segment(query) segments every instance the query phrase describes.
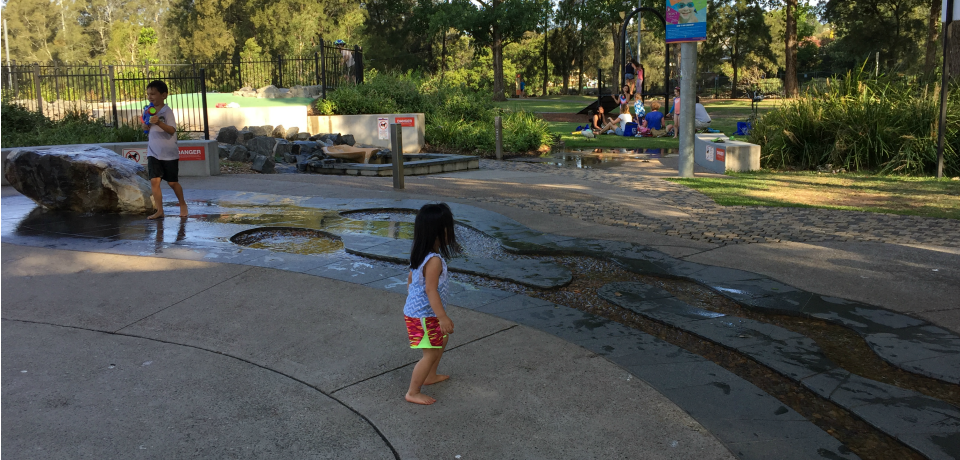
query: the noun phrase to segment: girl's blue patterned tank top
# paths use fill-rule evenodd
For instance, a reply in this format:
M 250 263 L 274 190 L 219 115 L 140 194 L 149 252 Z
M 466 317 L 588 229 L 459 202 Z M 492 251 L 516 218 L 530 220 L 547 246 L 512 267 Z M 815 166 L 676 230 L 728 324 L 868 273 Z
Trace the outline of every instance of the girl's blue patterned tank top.
M 447 266 L 445 260 L 438 254 L 434 253 L 430 253 L 416 270 L 412 270 L 412 279 L 408 291 L 408 295 L 404 309 L 404 315 L 415 318 L 420 318 L 436 316 L 429 302 L 425 289 L 425 282 L 423 272 L 424 267 L 429 260 L 433 257 L 439 258 L 442 264 L 442 271 L 439 280 L 438 290 L 444 309 L 447 307 L 448 287 L 447 289 L 448 273 Z

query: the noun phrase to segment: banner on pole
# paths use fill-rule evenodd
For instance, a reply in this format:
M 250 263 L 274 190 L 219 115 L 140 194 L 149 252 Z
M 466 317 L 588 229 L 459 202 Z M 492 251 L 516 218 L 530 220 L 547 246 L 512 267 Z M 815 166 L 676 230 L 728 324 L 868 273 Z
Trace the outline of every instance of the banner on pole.
M 707 0 L 666 0 L 666 43 L 673 43 L 706 41 Z

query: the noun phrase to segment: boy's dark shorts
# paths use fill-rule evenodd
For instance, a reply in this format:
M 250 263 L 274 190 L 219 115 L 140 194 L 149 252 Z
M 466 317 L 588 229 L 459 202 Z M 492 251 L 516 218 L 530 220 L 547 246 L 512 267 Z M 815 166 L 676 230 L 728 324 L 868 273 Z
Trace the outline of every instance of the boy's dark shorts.
M 148 177 L 151 179 L 158 177 L 169 183 L 173 182 L 174 183 L 178 182 L 179 164 L 178 166 L 179 160 L 160 160 L 152 156 L 148 158 L 147 171 L 148 169 Z

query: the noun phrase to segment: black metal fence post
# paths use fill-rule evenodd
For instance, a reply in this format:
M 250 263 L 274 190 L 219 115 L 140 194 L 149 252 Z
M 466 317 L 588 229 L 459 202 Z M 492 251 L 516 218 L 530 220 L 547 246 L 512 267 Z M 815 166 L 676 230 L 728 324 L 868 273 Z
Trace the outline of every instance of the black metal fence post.
M 114 67 L 113 65 L 108 65 L 108 75 L 110 87 L 110 93 L 112 110 L 113 126 L 116 129 L 119 125 L 118 112 L 116 98 L 116 85 Z
M 207 103 L 205 79 L 205 69 L 201 68 L 199 71 L 200 88 L 202 109 L 204 140 L 210 140 Z
M 320 61 L 321 69 L 321 83 L 322 87 L 321 89 L 323 98 L 326 99 L 327 76 L 326 73 L 326 63 L 325 42 L 321 37 L 320 42 L 320 53 L 321 57 Z
M 361 49 L 359 45 L 354 45 L 354 67 L 355 65 L 354 73 L 356 77 L 356 84 L 363 84 L 363 64 L 362 53 Z
M 38 63 L 33 63 L 33 72 L 36 95 L 38 105 L 37 109 L 40 114 L 43 114 L 43 104 L 41 78 L 40 71 L 40 67 Z
M 276 77 L 277 75 L 275 86 L 279 88 L 283 87 L 283 59 L 282 55 L 277 55 L 277 70 Z

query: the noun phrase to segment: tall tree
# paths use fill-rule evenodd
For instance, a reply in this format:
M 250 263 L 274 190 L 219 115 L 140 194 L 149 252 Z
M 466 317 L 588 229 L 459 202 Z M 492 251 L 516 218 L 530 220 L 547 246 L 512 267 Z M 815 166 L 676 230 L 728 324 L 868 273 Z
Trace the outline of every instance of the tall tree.
M 937 53 L 938 45 L 940 41 L 939 36 L 939 32 L 941 24 L 940 20 L 942 5 L 941 0 L 927 0 L 930 8 L 927 19 L 927 31 L 928 38 L 925 49 L 925 56 L 923 68 L 924 73 L 931 73 L 936 65 L 937 61 Z
M 862 63 L 879 52 L 884 68 L 891 70 L 907 71 L 917 68 L 921 61 L 916 57 L 922 55 L 920 44 L 926 37 L 927 29 L 925 21 L 929 14 L 928 0 L 828 0 L 824 7 L 824 18 L 834 26 L 838 37 L 832 46 L 839 56 L 839 60 L 848 68 Z
M 469 0 L 455 0 L 452 4 L 460 14 L 457 20 L 457 28 L 469 32 L 477 46 L 489 46 L 491 52 L 494 78 L 493 87 L 493 99 L 497 101 L 505 101 L 504 62 L 503 50 L 506 45 L 522 38 L 525 32 L 536 29 L 540 22 L 541 12 L 548 8 L 549 2 L 545 0 L 477 0 L 473 2 Z
M 784 0 L 785 8 L 785 72 L 783 81 L 785 96 L 791 98 L 796 97 L 799 93 L 799 87 L 797 79 L 797 24 L 796 20 L 797 12 L 797 0 Z

